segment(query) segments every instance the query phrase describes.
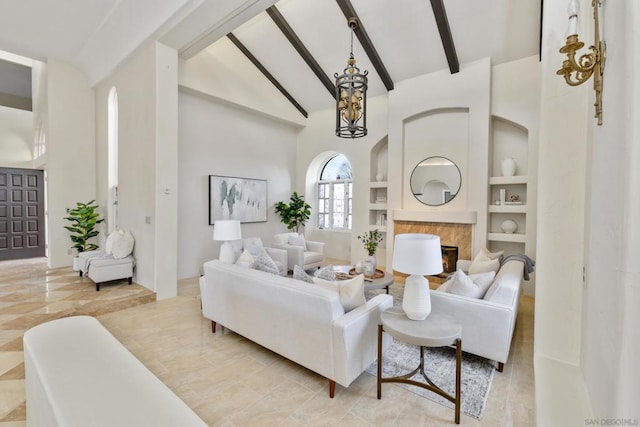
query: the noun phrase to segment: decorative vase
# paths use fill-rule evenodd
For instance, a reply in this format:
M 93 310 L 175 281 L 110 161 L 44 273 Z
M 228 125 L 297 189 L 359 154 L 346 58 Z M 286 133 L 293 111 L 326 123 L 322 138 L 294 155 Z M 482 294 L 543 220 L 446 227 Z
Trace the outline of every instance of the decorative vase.
M 501 164 L 502 175 L 506 177 L 514 176 L 516 171 L 516 163 L 514 159 L 510 157 L 508 157 L 503 160 Z
M 500 227 L 504 233 L 511 234 L 515 232 L 517 228 L 517 223 L 512 220 L 508 219 L 504 221 L 503 221 Z
M 374 274 L 376 270 L 376 260 L 374 256 L 368 256 L 364 259 L 363 263 L 364 265 L 364 269 L 363 271 L 365 276 L 372 277 Z
M 354 267 L 356 274 L 362 274 L 364 271 L 364 263 L 361 261 L 360 261 L 356 263 Z
M 382 172 L 378 172 L 376 176 L 376 181 L 380 182 L 384 181 L 384 174 Z

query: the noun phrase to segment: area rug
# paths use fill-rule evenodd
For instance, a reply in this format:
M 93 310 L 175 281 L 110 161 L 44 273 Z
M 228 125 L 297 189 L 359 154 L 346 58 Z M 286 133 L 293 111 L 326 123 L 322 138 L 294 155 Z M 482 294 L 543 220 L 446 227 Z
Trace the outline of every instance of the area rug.
M 461 409 L 463 413 L 480 420 L 484 411 L 495 369 L 494 362 L 471 354 L 463 353 L 461 379 Z M 425 372 L 432 382 L 449 394 L 453 395 L 455 390 L 455 349 L 447 347 L 441 348 L 425 348 Z M 410 372 L 418 366 L 420 358 L 419 347 L 394 340 L 392 344 L 383 355 L 383 361 L 382 374 L 383 378 L 404 375 Z M 396 385 L 450 408 L 454 408 L 454 404 L 440 396 L 428 390 L 402 383 L 387 383 L 382 385 L 382 392 L 384 397 L 384 388 L 390 385 Z M 373 376 L 377 376 L 377 361 L 365 371 Z M 410 379 L 426 383 L 419 373 Z

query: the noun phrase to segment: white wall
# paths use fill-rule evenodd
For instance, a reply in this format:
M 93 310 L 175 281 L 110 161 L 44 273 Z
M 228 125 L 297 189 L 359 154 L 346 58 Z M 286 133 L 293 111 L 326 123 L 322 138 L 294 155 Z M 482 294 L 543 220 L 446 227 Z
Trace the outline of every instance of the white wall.
M 48 118 L 47 153 L 47 221 L 48 263 L 53 268 L 72 265 L 71 242 L 68 231 L 62 227 L 70 223 L 62 218 L 67 215 L 66 209 L 75 207 L 76 202 L 87 202 L 95 198 L 96 191 L 95 156 L 94 95 L 84 74 L 68 64 L 50 59 L 47 66 L 47 101 L 45 114 Z M 38 105 L 42 106 L 41 102 L 35 101 L 34 106 Z
M 640 323 L 638 307 L 640 303 L 640 270 L 638 263 L 640 252 L 640 177 L 638 171 L 640 160 L 640 127 L 637 118 L 640 113 L 640 79 L 635 71 L 640 65 L 637 53 L 640 48 L 640 7 L 637 2 L 606 2 L 604 14 L 607 46 L 607 61 L 604 78 L 603 107 L 603 126 L 596 126 L 593 117 L 591 81 L 587 84 L 589 95 L 587 124 L 593 133 L 593 141 L 589 158 L 588 183 L 586 253 L 587 278 L 583 293 L 582 336 L 580 361 L 595 415 L 606 418 L 640 418 L 640 371 L 637 367 L 637 356 L 640 352 L 640 335 L 637 328 Z M 583 10 L 592 10 L 583 1 Z
M 446 212 L 451 211 L 477 211 L 477 222 L 474 227 L 473 244 L 474 252 L 486 246 L 487 220 L 487 196 L 491 70 L 489 58 L 463 65 L 459 73 L 451 75 L 447 69 L 397 83 L 395 89 L 389 95 L 389 150 L 388 209 L 393 210 L 403 209 Z M 420 204 L 411 193 L 408 182 L 411 172 L 418 161 L 433 155 L 442 155 L 454 161 L 461 170 L 462 184 L 459 194 L 448 204 L 435 207 Z M 459 125 L 466 125 L 464 129 L 456 129 L 454 133 L 450 132 L 444 136 L 448 140 L 456 139 L 457 143 L 452 148 L 436 145 L 431 151 L 427 145 L 420 146 L 418 133 L 411 131 L 415 125 L 423 129 L 440 116 L 446 119 L 434 125 L 444 126 L 454 121 Z M 387 243 L 387 262 L 391 261 L 393 241 L 389 239 Z M 458 113 L 430 115 L 445 110 L 452 110 Z M 446 133 L 446 126 L 435 132 Z M 415 96 L 418 94 L 428 94 L 428 96 Z
M 130 230 L 135 239 L 134 255 L 136 259 L 134 278 L 136 282 L 156 292 L 159 299 L 173 296 L 177 294 L 175 241 L 177 230 L 176 190 L 177 186 L 177 160 L 176 151 L 177 141 L 177 52 L 156 43 L 150 43 L 139 51 L 111 75 L 96 86 L 97 147 L 98 201 L 106 215 L 107 197 L 107 106 L 109 91 L 114 85 L 118 92 L 119 133 L 118 138 L 118 180 L 119 188 L 118 227 Z M 165 187 L 170 194 L 164 194 Z
M 267 223 L 246 223 L 241 225 L 243 237 L 260 237 L 266 246 L 271 242 L 274 234 L 287 231 L 273 207 L 277 201 L 287 201 L 294 190 L 297 130 L 278 121 L 234 107 L 204 94 L 198 95 L 181 91 L 179 95 L 179 139 L 178 156 L 179 160 L 178 231 L 178 278 L 201 275 L 204 262 L 218 257 L 220 242 L 213 242 L 212 237 L 213 226 L 208 225 L 208 175 L 217 175 L 261 179 L 267 179 Z
M 371 177 L 370 152 L 378 142 L 387 136 L 387 96 L 381 96 L 367 99 L 368 136 L 354 140 L 335 137 L 335 110 L 331 109 L 315 112 L 309 115 L 306 127 L 300 131 L 297 141 L 296 178 L 295 190 L 306 196 L 306 200 L 312 207 L 312 216 L 305 230 L 308 239 L 324 241 L 326 255 L 331 258 L 355 262 L 361 260 L 367 255 L 362 244 L 356 237 L 368 230 L 368 214 L 369 184 Z M 353 227 L 351 232 L 317 229 L 317 185 L 321 163 L 336 153 L 343 153 L 352 165 L 353 179 Z M 386 261 L 377 255 L 378 264 L 384 266 Z
M 539 57 L 536 55 L 493 67 L 491 83 L 491 112 L 493 119 L 493 158 L 490 176 L 501 176 L 500 161 L 505 157 L 501 152 L 502 145 L 509 144 L 509 155 L 515 159 L 518 165 L 515 175 L 527 175 L 526 198 L 527 206 L 537 206 L 538 182 L 538 153 L 540 106 L 540 87 L 541 75 Z M 526 236 L 525 254 L 536 260 L 537 225 L 537 209 L 528 208 L 526 216 Z M 525 281 L 523 287 L 525 294 L 534 295 L 537 275 L 534 271 L 529 281 Z M 525 132 L 527 139 L 521 148 L 513 142 L 518 142 Z M 523 128 L 522 134 L 514 135 L 514 126 Z
M 566 26 L 566 5 L 552 3 L 544 7 L 544 41 L 541 68 L 541 100 L 538 175 L 538 214 L 537 267 L 535 354 L 574 365 L 579 364 L 581 341 L 582 291 L 582 272 L 584 261 L 585 186 L 587 174 L 587 130 L 590 126 L 592 111 L 588 109 L 590 84 L 571 88 L 555 72 L 561 65 L 562 58 L 556 51 L 565 42 L 564 33 Z M 591 10 L 590 4 L 585 6 L 582 10 Z
M 22 167 L 32 160 L 33 122 L 33 112 L 2 106 L 0 106 L 0 166 L 7 167 Z

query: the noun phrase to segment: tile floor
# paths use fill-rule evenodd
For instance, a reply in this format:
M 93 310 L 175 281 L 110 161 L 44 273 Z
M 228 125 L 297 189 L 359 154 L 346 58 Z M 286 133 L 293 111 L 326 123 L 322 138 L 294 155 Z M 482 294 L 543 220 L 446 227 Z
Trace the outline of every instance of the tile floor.
M 197 277 L 180 281 L 178 297 L 126 308 L 117 304 L 97 309 L 97 317 L 106 328 L 211 426 L 303 426 L 307 425 L 384 426 L 430 426 L 453 425 L 453 411 L 392 384 L 384 385 L 382 401 L 376 400 L 376 378 L 364 373 L 348 388 L 337 386 L 335 399 L 328 399 L 328 381 L 309 371 L 229 331 L 211 334 L 210 323 L 201 317 Z M 47 270 L 42 260 L 34 260 L 21 267 L 8 268 L 6 262 L 0 264 L 0 427 L 25 426 L 24 373 L 21 338 L 26 328 L 60 315 L 71 315 L 69 310 L 84 311 L 73 302 L 86 301 L 87 295 L 96 293 L 89 280 L 80 278 L 69 269 Z M 503 373 L 495 374 L 484 415 L 481 421 L 462 415 L 461 426 L 534 426 L 533 327 L 534 299 L 522 297 L 510 358 Z M 109 292 L 120 294 L 134 291 L 127 284 L 105 287 L 103 296 Z M 396 297 L 402 293 L 401 285 L 393 285 L 392 290 Z M 95 301 L 88 301 L 89 307 L 96 307 Z

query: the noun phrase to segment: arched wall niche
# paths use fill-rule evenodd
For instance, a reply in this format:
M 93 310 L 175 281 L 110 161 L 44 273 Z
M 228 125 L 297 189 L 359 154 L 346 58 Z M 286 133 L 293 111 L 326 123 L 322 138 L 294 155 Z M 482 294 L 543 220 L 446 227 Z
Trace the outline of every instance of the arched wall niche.
M 490 150 L 489 158 L 491 159 L 490 172 L 491 176 L 501 176 L 501 163 L 504 158 L 509 157 L 513 158 L 516 162 L 517 168 L 515 175 L 528 175 L 529 169 L 529 131 L 525 126 L 500 116 L 492 115 L 491 126 L 492 124 L 492 142 L 489 146 Z
M 469 108 L 440 108 L 426 111 L 416 114 L 405 119 L 403 125 L 403 170 L 402 174 L 403 190 L 403 207 L 414 210 L 432 209 L 465 210 L 467 205 L 468 179 L 469 137 Z M 462 179 L 459 194 L 450 202 L 445 205 L 436 207 L 428 207 L 418 201 L 413 195 L 409 185 L 411 174 L 417 164 L 425 159 L 434 156 L 444 157 L 454 162 L 460 171 Z

